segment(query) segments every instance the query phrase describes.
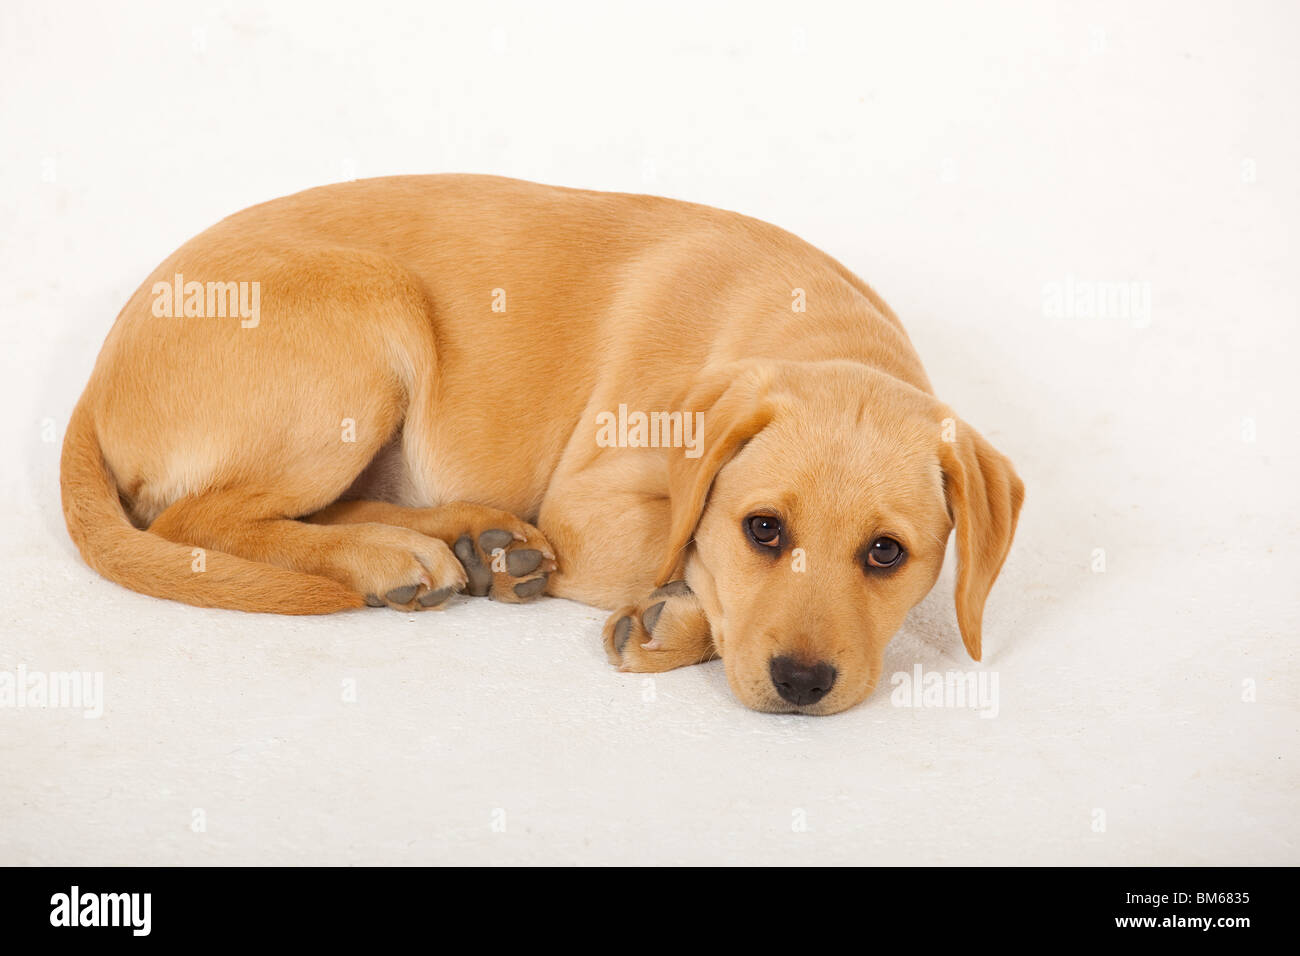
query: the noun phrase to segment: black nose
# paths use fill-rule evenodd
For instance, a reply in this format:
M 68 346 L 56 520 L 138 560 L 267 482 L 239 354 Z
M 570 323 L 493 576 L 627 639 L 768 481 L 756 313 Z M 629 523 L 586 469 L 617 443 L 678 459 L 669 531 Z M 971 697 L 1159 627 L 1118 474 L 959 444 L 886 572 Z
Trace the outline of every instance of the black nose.
M 774 657 L 770 662 L 770 673 L 772 681 L 779 695 L 788 702 L 798 705 L 810 705 L 822 699 L 833 687 L 837 674 L 836 669 L 825 661 L 809 665 L 802 664 L 789 656 Z

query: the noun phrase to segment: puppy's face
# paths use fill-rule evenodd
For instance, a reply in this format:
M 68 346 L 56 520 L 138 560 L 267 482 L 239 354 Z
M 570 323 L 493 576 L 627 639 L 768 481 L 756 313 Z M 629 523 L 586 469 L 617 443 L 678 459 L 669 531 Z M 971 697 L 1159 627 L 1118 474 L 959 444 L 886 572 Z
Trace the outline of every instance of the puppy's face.
M 690 568 L 691 582 L 706 608 L 731 686 L 741 701 L 760 711 L 832 713 L 862 701 L 878 681 L 885 647 L 910 609 L 930 591 L 941 569 L 951 522 L 947 512 L 942 472 L 930 438 L 918 424 L 884 433 L 876 426 L 826 414 L 804 422 L 785 418 L 774 420 L 719 471 L 695 537 L 695 567 Z
M 706 612 L 733 691 L 745 705 L 761 711 L 830 714 L 862 702 L 879 681 L 885 648 L 911 608 L 929 592 L 939 575 L 950 531 L 959 526 L 959 613 L 963 586 L 984 593 L 968 596 L 961 627 L 973 657 L 979 655 L 979 617 L 985 595 L 1009 544 L 1022 491 L 1008 463 L 972 432 L 960 439 L 944 430 L 967 429 L 926 394 L 874 373 L 829 363 L 815 373 L 791 366 L 731 406 L 717 402 L 712 429 L 706 412 L 704 441 L 733 442 L 719 451 L 684 571 Z M 995 498 L 996 517 L 987 512 L 990 488 Z M 707 461 L 696 481 L 709 480 Z M 982 499 L 972 511 L 971 493 Z

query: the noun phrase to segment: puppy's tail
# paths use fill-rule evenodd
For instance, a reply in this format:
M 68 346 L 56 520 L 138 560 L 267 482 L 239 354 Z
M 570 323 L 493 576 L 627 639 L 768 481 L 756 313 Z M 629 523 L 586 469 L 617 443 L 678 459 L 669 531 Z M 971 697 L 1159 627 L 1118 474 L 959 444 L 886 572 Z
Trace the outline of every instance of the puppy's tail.
M 62 504 L 68 531 L 86 562 L 103 576 L 136 592 L 198 606 L 281 614 L 323 614 L 364 605 L 362 597 L 335 581 L 214 551 L 203 552 L 201 565 L 193 548 L 135 528 L 124 513 L 114 481 L 104 461 L 91 410 L 84 396 L 70 418 L 61 458 Z

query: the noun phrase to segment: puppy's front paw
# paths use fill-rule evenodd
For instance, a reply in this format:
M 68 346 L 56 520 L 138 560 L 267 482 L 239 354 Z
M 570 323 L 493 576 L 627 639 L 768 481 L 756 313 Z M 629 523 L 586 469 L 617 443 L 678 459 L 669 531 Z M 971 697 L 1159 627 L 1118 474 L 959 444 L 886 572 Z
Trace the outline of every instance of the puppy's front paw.
M 604 643 L 608 659 L 623 672 L 660 672 L 709 660 L 716 656 L 707 619 L 696 597 L 684 581 L 674 581 L 654 591 L 642 603 L 621 608 L 609 617 L 604 628 Z
M 557 567 L 554 551 L 539 530 L 511 514 L 493 509 L 475 508 L 470 527 L 457 537 L 452 546 L 453 552 L 464 567 L 468 578 L 467 593 L 474 596 L 487 596 L 504 603 L 521 603 L 544 593 L 550 573 Z

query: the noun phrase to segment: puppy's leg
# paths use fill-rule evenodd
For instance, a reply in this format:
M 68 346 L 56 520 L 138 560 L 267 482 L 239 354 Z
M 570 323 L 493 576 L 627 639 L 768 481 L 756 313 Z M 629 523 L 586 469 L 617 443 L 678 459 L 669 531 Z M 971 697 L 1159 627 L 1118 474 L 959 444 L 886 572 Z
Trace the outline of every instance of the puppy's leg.
M 169 506 L 148 529 L 169 540 L 215 550 L 334 579 L 365 596 L 368 604 L 412 611 L 438 606 L 469 583 L 466 571 L 445 542 L 410 529 L 377 522 L 326 527 L 287 518 L 295 509 L 270 495 L 246 489 L 227 489 L 185 498 Z
M 554 481 L 542 506 L 538 523 L 560 555 L 560 569 L 550 580 L 549 594 L 612 610 L 634 602 L 653 590 L 671 517 L 668 497 L 638 488 L 625 489 L 617 482 L 622 476 L 614 469 L 595 468 L 576 476 L 560 478 Z
M 656 590 L 638 604 L 622 608 L 610 616 L 604 628 L 604 640 L 607 656 L 620 670 L 636 672 L 658 672 L 704 662 L 717 656 L 707 619 L 695 595 L 684 581 L 674 581 Z
M 378 501 L 355 500 L 337 502 L 307 519 L 314 524 L 347 526 L 360 522 L 372 522 L 412 529 L 422 535 L 437 539 L 449 546 L 466 570 L 469 594 L 516 604 L 531 599 L 545 592 L 549 576 L 556 568 L 555 554 L 550 544 L 538 529 L 508 512 L 466 502 L 458 502 L 432 508 L 414 508 Z
M 604 644 L 610 661 L 625 671 L 654 672 L 700 663 L 716 656 L 708 621 L 697 598 L 684 581 L 675 581 L 654 590 L 654 576 L 663 558 L 664 542 L 671 518 L 670 501 L 658 486 L 654 468 L 629 467 L 627 458 L 609 455 L 603 461 L 558 475 L 543 504 L 539 523 L 559 549 L 561 569 L 551 580 L 550 593 L 605 608 L 617 608 L 604 627 Z

